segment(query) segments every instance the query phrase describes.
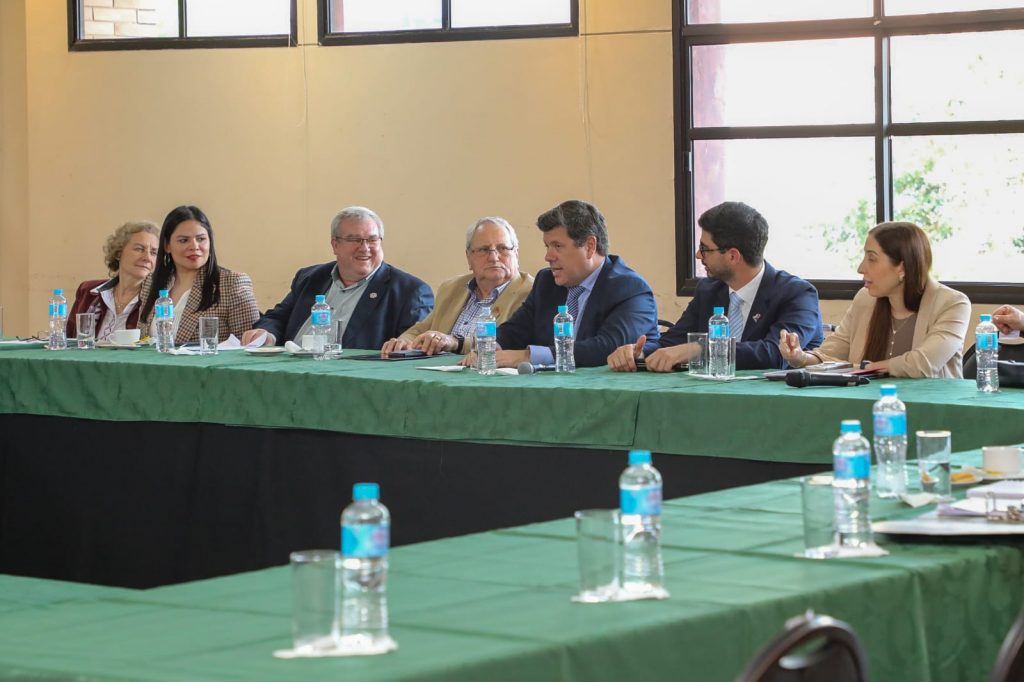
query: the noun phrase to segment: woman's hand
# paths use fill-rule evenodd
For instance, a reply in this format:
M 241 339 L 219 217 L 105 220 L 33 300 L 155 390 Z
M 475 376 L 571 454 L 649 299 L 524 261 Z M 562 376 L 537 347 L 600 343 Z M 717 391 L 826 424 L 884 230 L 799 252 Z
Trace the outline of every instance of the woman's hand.
M 801 349 L 800 339 L 798 334 L 789 332 L 784 330 L 780 330 L 779 345 L 779 349 L 782 356 L 791 367 L 796 368 L 801 368 L 807 364 L 807 354 Z

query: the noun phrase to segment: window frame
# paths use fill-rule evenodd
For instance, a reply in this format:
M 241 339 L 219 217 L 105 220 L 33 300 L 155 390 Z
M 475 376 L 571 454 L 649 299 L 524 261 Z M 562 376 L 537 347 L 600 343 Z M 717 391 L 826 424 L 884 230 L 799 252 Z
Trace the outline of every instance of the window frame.
M 891 220 L 893 199 L 892 138 L 931 135 L 1009 134 L 1024 133 L 1024 119 L 895 123 L 891 121 L 890 38 L 894 36 L 946 34 L 1024 29 L 1024 9 L 997 9 L 913 15 L 883 16 L 883 0 L 873 0 L 873 15 L 860 18 L 749 23 L 687 24 L 689 0 L 673 0 L 673 69 L 676 279 L 677 296 L 692 296 L 699 279 L 695 277 L 693 141 L 698 140 L 840 137 L 873 137 L 875 149 L 876 223 Z M 693 95 L 690 76 L 690 46 L 700 45 L 790 41 L 868 36 L 874 40 L 874 123 L 859 124 L 783 125 L 694 128 L 691 120 Z M 975 281 L 948 281 L 943 283 L 964 293 L 975 303 L 1020 303 L 1024 295 L 1022 284 Z M 861 287 L 859 279 L 812 279 L 821 299 L 851 300 Z
M 97 39 L 84 39 L 80 37 L 80 29 L 83 23 L 80 12 L 82 0 L 68 0 L 68 50 L 74 52 L 129 50 L 175 49 L 278 47 L 297 47 L 297 0 L 290 0 L 290 26 L 288 35 L 224 36 L 205 36 L 189 37 L 185 35 L 187 24 L 187 0 L 178 0 L 178 37 L 152 37 Z
M 322 46 L 466 41 L 556 37 L 577 37 L 579 33 L 579 0 L 570 0 L 570 24 L 533 24 L 508 26 L 452 28 L 451 23 L 451 0 L 437 0 L 442 5 L 442 27 L 435 29 L 401 30 L 349 33 L 330 32 L 330 0 L 317 0 L 318 43 Z

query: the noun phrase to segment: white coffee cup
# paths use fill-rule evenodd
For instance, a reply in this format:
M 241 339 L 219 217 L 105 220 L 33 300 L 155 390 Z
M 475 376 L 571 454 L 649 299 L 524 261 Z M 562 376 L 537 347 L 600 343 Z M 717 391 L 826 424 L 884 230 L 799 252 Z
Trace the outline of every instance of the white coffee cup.
M 1015 474 L 1021 470 L 1021 451 L 1019 446 L 1014 445 L 1010 446 L 987 446 L 982 448 L 983 464 L 984 470 L 995 474 Z
M 113 331 L 110 335 L 110 339 L 114 344 L 121 345 L 130 345 L 136 343 L 140 340 L 140 330 L 136 328 L 137 329 L 125 329 Z

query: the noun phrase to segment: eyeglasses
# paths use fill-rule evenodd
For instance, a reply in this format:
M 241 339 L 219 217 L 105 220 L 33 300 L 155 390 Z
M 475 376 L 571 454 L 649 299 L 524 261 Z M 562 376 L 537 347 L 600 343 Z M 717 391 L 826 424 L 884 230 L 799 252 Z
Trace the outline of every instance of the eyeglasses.
M 723 253 L 727 251 L 733 247 L 712 247 L 706 246 L 701 242 L 698 246 L 698 250 L 702 257 L 711 252 L 716 252 Z
M 515 250 L 515 247 L 502 244 L 495 247 L 478 247 L 469 249 L 470 253 L 475 256 L 482 256 L 495 253 L 499 256 L 507 256 Z
M 360 246 L 365 244 L 369 247 L 375 247 L 379 245 L 382 240 L 382 237 L 376 235 L 366 238 L 361 238 L 352 236 L 340 237 L 334 238 L 352 246 Z

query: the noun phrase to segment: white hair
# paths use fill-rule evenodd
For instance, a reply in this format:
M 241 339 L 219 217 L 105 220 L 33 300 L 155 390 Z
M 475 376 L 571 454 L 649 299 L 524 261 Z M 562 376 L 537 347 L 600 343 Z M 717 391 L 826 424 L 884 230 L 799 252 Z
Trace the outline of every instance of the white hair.
M 378 234 L 382 239 L 384 236 L 384 226 L 382 220 L 375 212 L 368 208 L 360 206 L 351 206 L 342 209 L 335 215 L 331 222 L 330 229 L 332 238 L 339 238 L 338 229 L 340 225 L 344 220 L 353 218 L 364 219 L 371 219 L 377 226 L 378 230 Z
M 518 247 L 518 239 L 515 231 L 511 224 L 503 218 L 494 216 L 492 217 L 485 217 L 481 218 L 468 228 L 466 235 L 466 250 L 469 251 L 473 237 L 478 229 L 485 224 L 493 224 L 503 228 L 506 232 L 511 242 L 513 249 Z

